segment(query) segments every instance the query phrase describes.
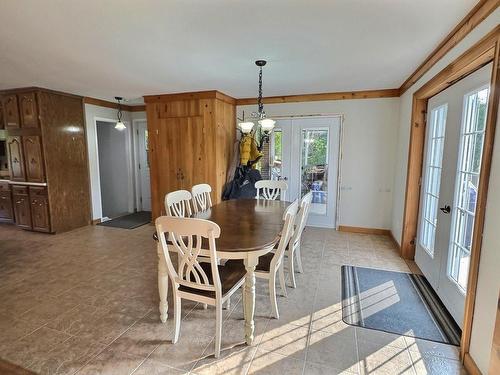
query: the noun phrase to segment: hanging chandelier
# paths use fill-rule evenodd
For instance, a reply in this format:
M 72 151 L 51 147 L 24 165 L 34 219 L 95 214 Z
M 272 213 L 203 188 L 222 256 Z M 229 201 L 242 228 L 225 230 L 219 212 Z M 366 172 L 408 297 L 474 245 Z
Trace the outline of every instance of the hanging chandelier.
M 263 60 L 258 60 L 254 62 L 259 68 L 258 96 L 258 111 L 251 114 L 251 119 L 254 119 L 254 121 L 245 121 L 244 112 L 242 122 L 239 123 L 239 128 L 243 134 L 249 134 L 253 129 L 255 125 L 255 121 L 259 124 L 261 132 L 261 138 L 259 148 L 262 148 L 264 142 L 269 142 L 269 136 L 273 129 L 275 125 L 275 121 L 270 118 L 267 118 L 266 114 L 264 110 L 263 100 L 262 79 L 262 68 L 266 65 L 267 61 Z
M 122 118 L 121 101 L 124 99 L 121 97 L 115 97 L 115 100 L 117 100 L 118 106 L 117 116 L 117 120 L 118 120 L 115 125 L 115 129 L 122 131 L 126 129 L 126 127 L 124 123 L 122 122 Z

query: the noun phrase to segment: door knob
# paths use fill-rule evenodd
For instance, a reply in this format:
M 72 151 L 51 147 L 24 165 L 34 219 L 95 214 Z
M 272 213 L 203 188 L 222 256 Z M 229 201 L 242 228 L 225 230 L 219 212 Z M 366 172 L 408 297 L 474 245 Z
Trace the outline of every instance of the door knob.
M 441 211 L 446 214 L 449 214 L 451 210 L 451 207 L 449 205 L 445 205 L 445 206 L 440 208 Z

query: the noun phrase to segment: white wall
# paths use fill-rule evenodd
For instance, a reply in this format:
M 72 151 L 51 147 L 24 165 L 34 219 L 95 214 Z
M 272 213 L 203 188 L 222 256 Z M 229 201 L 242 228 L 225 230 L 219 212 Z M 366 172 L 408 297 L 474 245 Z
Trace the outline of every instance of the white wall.
M 92 220 L 102 219 L 101 195 L 99 172 L 98 151 L 97 142 L 96 121 L 112 121 L 116 118 L 117 110 L 88 104 L 85 104 L 86 130 L 89 160 L 89 171 L 91 192 L 92 208 Z M 131 116 L 129 112 L 123 112 L 123 121 L 127 127 L 126 132 L 127 136 L 128 148 L 127 155 L 129 155 L 128 166 L 131 174 L 129 179 L 128 190 L 128 194 L 129 204 L 128 211 L 133 212 L 135 206 L 134 201 L 133 165 L 133 156 L 131 144 L 132 137 Z
M 97 130 L 99 165 L 99 169 L 102 216 L 112 218 L 120 215 L 128 211 L 128 182 L 129 176 L 128 171 L 126 146 L 127 138 L 125 132 L 114 129 L 115 122 L 109 122 L 97 121 Z
M 488 371 L 489 358 L 493 333 L 500 280 L 498 273 L 500 266 L 499 248 L 500 244 L 500 208 L 500 132 L 497 128 L 494 160 L 489 191 L 487 214 L 484 233 L 479 274 L 478 291 L 474 316 L 470 353 L 479 368 L 485 375 Z M 412 101 L 414 92 L 494 28 L 500 21 L 500 9 L 497 9 L 454 48 L 446 54 L 443 58 L 400 98 L 400 107 L 398 143 L 394 181 L 392 224 L 392 231 L 395 238 L 400 244 L 402 229 L 402 223 L 406 183 L 406 175 L 410 128 Z
M 268 117 L 278 116 L 324 114 L 340 114 L 344 116 L 343 133 L 343 158 L 341 168 L 341 198 L 339 206 L 339 225 L 387 229 L 391 228 L 392 200 L 392 190 L 397 142 L 397 131 L 399 115 L 399 98 L 387 98 L 385 99 L 372 99 L 273 104 L 264 105 Z M 255 110 L 256 106 L 238 106 L 237 111 L 240 116 L 243 109 L 247 114 Z

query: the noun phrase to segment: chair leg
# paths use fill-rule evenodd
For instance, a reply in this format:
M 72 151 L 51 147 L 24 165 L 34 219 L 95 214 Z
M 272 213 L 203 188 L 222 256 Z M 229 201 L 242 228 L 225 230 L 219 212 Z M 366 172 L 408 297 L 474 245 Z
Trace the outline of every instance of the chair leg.
M 279 268 L 279 278 L 280 286 L 282 290 L 282 293 L 284 297 L 287 297 L 286 283 L 285 278 L 284 265 L 284 261 L 282 261 L 282 263 Z
M 301 257 L 301 248 L 300 239 L 295 250 L 295 255 L 297 259 L 297 269 L 299 273 L 303 273 L 303 269 Z
M 218 301 L 216 305 L 216 327 L 215 348 L 215 358 L 219 358 L 220 356 L 221 347 L 222 327 L 222 305 L 221 301 Z
M 177 294 L 175 290 L 174 292 L 174 335 L 172 341 L 173 345 L 174 344 L 178 341 L 180 331 L 181 317 L 181 298 L 177 296 Z
M 289 271 L 291 283 L 292 288 L 296 288 L 295 274 L 294 265 L 294 250 L 292 246 L 288 251 L 288 259 Z M 283 266 L 282 266 L 283 268 L 285 267 Z
M 277 319 L 279 319 L 279 316 L 277 304 L 276 287 L 276 273 L 271 272 L 271 274 L 269 280 L 269 286 L 270 300 L 272 311 L 272 315 Z

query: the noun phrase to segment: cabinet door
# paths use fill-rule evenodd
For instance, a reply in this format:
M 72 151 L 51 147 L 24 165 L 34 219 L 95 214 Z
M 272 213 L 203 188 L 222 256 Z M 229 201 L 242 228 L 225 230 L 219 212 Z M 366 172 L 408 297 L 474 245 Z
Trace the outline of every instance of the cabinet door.
M 4 121 L 6 129 L 14 129 L 20 127 L 20 119 L 19 114 L 18 103 L 16 95 L 12 94 L 13 95 L 7 95 L 2 98 L 2 101 L 4 113 Z
M 23 153 L 21 139 L 21 137 L 17 136 L 9 137 L 8 136 L 7 141 L 8 161 L 9 165 L 11 180 L 14 181 L 25 181 L 25 173 Z
M 207 143 L 213 141 L 206 136 L 204 129 L 203 117 L 190 117 L 183 119 L 180 134 L 178 137 L 179 147 L 177 151 L 182 155 L 181 162 L 181 184 L 183 189 L 190 190 L 193 185 L 201 183 L 210 183 L 207 179 L 207 171 L 210 167 L 215 174 L 216 165 L 207 166 L 206 153 Z
M 34 128 L 38 127 L 38 114 L 36 102 L 36 98 L 35 93 L 27 93 L 23 94 L 19 94 L 18 98 L 19 102 L 19 110 L 21 118 L 21 126 L 24 128 Z
M 9 191 L 0 191 L 0 219 L 7 220 L 13 220 L 12 203 L 11 195 Z
M 3 109 L 3 105 L 1 101 L 0 102 L 0 129 L 4 129 L 5 127 L 5 122 L 3 112 L 4 114 Z
M 45 232 L 49 232 L 50 230 L 48 198 L 47 195 L 46 188 L 38 187 L 30 187 L 30 196 L 31 210 L 32 226 L 33 230 Z
M 44 168 L 41 143 L 39 136 L 25 136 L 22 138 L 26 170 L 26 180 L 32 182 L 44 182 L 45 180 Z
M 16 225 L 23 228 L 30 229 L 32 228 L 31 215 L 30 203 L 28 195 L 13 195 L 14 208 L 15 220 Z

